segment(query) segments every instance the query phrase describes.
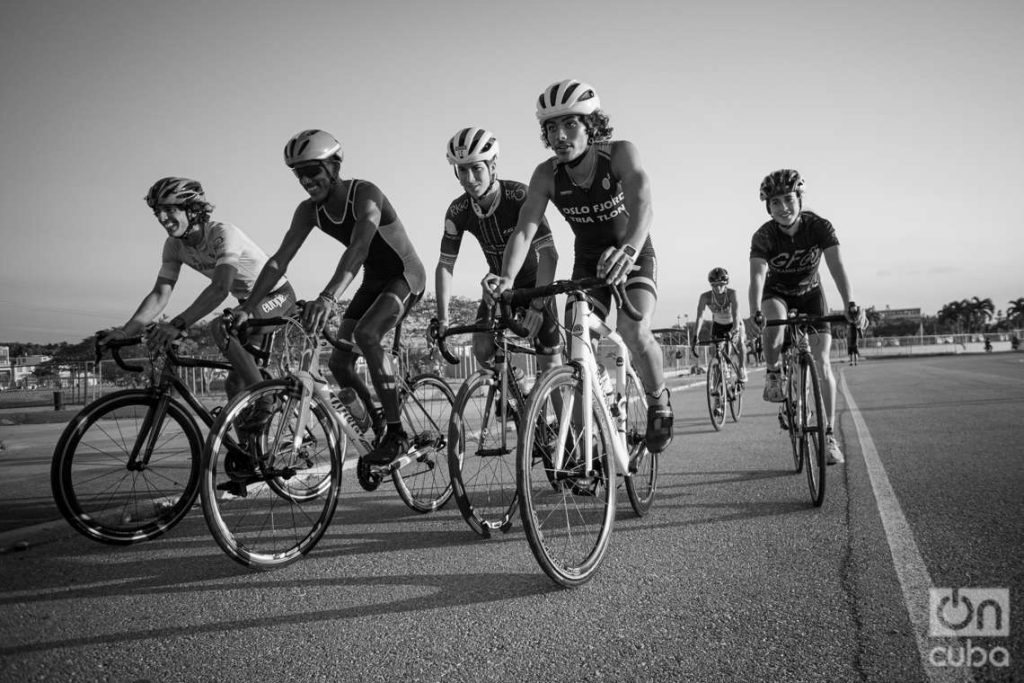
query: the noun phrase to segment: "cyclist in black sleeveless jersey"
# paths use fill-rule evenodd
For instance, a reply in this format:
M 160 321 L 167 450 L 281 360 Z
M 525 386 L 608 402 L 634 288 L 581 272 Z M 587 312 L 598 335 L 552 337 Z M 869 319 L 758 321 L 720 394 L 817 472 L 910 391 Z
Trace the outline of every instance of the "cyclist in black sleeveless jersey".
M 862 329 L 866 323 L 865 313 L 852 301 L 851 288 L 840 253 L 838 239 L 830 222 L 803 208 L 804 181 L 796 170 L 782 168 L 764 177 L 760 189 L 760 197 L 772 219 L 761 226 L 753 235 L 750 251 L 749 304 L 754 325 L 762 327 L 766 318 L 774 319 L 785 318 L 789 310 L 814 316 L 824 316 L 829 312 L 818 271 L 823 256 L 842 299 L 848 319 Z M 843 463 L 844 459 L 833 432 L 835 408 L 835 379 L 830 364 L 831 336 L 830 324 L 824 322 L 811 337 L 811 348 L 821 379 L 822 392 L 827 414 L 826 448 L 829 464 Z M 765 401 L 781 402 L 785 399 L 780 372 L 780 355 L 785 327 L 770 327 L 762 331 L 766 369 Z
M 314 129 L 300 132 L 288 141 L 284 150 L 285 161 L 310 196 L 296 208 L 290 226 L 277 252 L 272 255 L 258 277 L 255 289 L 259 294 L 285 273 L 290 262 L 313 229 L 318 228 L 346 246 L 337 267 L 317 299 L 306 304 L 303 321 L 312 329 L 322 328 L 341 295 L 362 269 L 363 280 L 343 315 L 338 332 L 339 338 L 355 342 L 364 356 L 387 423 L 387 431 L 367 460 L 376 464 L 386 464 L 408 449 L 408 437 L 402 429 L 394 371 L 381 343 L 386 333 L 399 323 L 425 291 L 425 270 L 402 223 L 385 195 L 374 184 L 364 180 L 340 178 L 340 170 L 343 156 L 340 143 L 327 132 Z M 353 387 L 368 408 L 373 405 L 371 393 L 354 369 L 358 355 L 334 349 L 328 365 L 339 385 Z M 245 304 L 235 310 L 240 323 L 252 312 Z M 374 428 L 379 432 L 383 426 L 377 420 Z
M 619 315 L 615 324 L 629 349 L 648 396 L 647 448 L 659 453 L 671 442 L 673 417 L 668 389 L 664 381 L 662 350 L 651 332 L 651 321 L 657 301 L 656 258 L 649 234 L 652 220 L 650 183 L 634 145 L 627 141 L 612 142 L 608 116 L 602 111 L 596 91 L 589 85 L 570 79 L 550 85 L 538 98 L 537 109 L 544 144 L 556 155 L 538 166 L 531 179 L 526 200 L 504 256 L 501 275 L 485 278 L 484 286 L 497 294 L 512 286 L 549 201 L 559 209 L 575 234 L 575 260 L 572 277 L 600 276 L 612 283 L 624 283 L 632 304 L 644 315 L 640 323 Z M 610 310 L 610 293 L 605 289 L 593 296 L 596 312 L 605 318 Z
M 496 175 L 497 158 L 500 150 L 498 141 L 491 131 L 470 126 L 459 131 L 447 143 L 447 158 L 465 192 L 453 201 L 446 212 L 439 259 L 435 273 L 438 317 L 442 333 L 448 324 L 448 308 L 453 272 L 464 234 L 468 232 L 476 238 L 484 253 L 491 274 L 500 273 L 503 254 L 509 238 L 516 226 L 527 191 L 526 185 L 518 182 L 498 179 Z M 538 369 L 543 370 L 557 363 L 560 344 L 554 301 L 538 301 L 532 304 L 523 322 L 531 332 L 538 357 Z M 546 220 L 542 220 L 532 242 L 532 247 L 515 281 L 515 287 L 530 287 L 549 284 L 554 278 L 558 255 Z M 479 363 L 489 364 L 495 352 L 493 336 L 477 332 L 474 336 L 474 354 Z M 477 322 L 485 320 L 491 313 L 491 303 L 484 297 L 477 311 Z

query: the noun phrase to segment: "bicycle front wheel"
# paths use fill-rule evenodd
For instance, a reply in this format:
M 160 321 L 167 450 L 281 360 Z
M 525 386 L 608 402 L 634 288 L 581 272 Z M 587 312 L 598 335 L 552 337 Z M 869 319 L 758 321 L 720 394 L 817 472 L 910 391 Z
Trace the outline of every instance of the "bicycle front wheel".
M 804 459 L 801 446 L 802 440 L 798 423 L 802 401 L 800 393 L 799 378 L 799 365 L 788 360 L 784 361 L 785 369 L 785 400 L 783 406 L 784 416 L 787 424 L 788 434 L 794 462 L 794 473 L 800 473 L 803 468 Z
M 343 458 L 331 416 L 331 407 L 312 395 L 304 426 L 299 433 L 301 386 L 292 378 L 262 381 L 235 397 L 224 409 L 212 427 L 204 448 L 201 493 L 204 516 L 217 543 L 228 556 L 243 565 L 258 569 L 271 569 L 292 563 L 311 550 L 323 536 L 334 514 L 340 490 Z M 258 428 L 239 429 L 252 409 L 257 406 L 272 413 L 270 419 Z
M 627 374 L 625 400 L 626 419 L 625 436 L 628 450 L 630 475 L 625 478 L 626 491 L 634 512 L 641 517 L 648 514 L 653 503 L 657 488 L 659 454 L 651 452 L 646 446 L 647 403 L 644 391 L 636 375 L 630 372 Z
M 402 425 L 409 437 L 410 445 L 415 457 L 407 464 L 393 471 L 392 478 L 398 494 L 405 504 L 417 512 L 425 513 L 440 509 L 453 495 L 448 463 L 448 433 L 454 402 L 454 394 L 446 381 L 438 375 L 424 374 L 412 379 L 402 393 L 401 402 Z
M 727 395 L 731 417 L 734 422 L 738 422 L 742 413 L 744 384 L 739 380 L 738 367 L 735 363 L 730 363 L 730 376 L 727 383 Z
M 706 385 L 707 404 L 712 425 L 716 431 L 720 430 L 724 422 L 725 416 L 725 387 L 721 363 L 717 355 L 712 355 L 708 363 Z
M 455 401 L 448 437 L 448 461 L 454 497 L 467 524 L 480 536 L 489 537 L 492 530 L 509 531 L 517 504 L 515 464 L 518 440 L 519 410 L 500 392 L 499 379 L 493 371 L 483 370 L 469 377 L 460 389 Z
M 597 408 L 591 414 L 593 463 L 590 471 L 586 471 L 583 429 L 581 425 L 571 425 L 575 402 L 581 400 L 582 380 L 578 364 L 550 368 L 540 377 L 531 393 L 523 423 L 534 427 L 522 431 L 517 457 L 517 476 L 522 522 L 530 548 L 543 571 L 556 583 L 568 587 L 580 585 L 591 579 L 598 569 L 607 551 L 615 515 L 615 473 L 611 442 L 613 429 L 603 421 Z M 559 443 L 556 426 L 566 422 L 571 424 L 565 443 Z M 537 438 L 548 439 L 547 443 L 537 443 Z M 595 394 L 593 401 L 600 401 L 601 397 Z
M 811 359 L 806 358 L 801 361 L 801 394 L 803 398 L 801 409 L 801 452 L 807 468 L 807 479 L 813 504 L 816 508 L 822 505 L 825 494 L 826 469 L 825 434 L 827 418 L 816 366 Z
M 51 488 L 55 502 L 63 517 L 80 533 L 93 540 L 116 545 L 126 545 L 158 537 L 176 525 L 190 510 L 198 494 L 202 436 L 191 415 L 183 405 L 175 401 L 168 401 L 162 416 L 157 415 L 160 396 L 147 390 L 127 390 L 107 395 L 87 406 L 68 424 L 57 443 L 51 465 Z

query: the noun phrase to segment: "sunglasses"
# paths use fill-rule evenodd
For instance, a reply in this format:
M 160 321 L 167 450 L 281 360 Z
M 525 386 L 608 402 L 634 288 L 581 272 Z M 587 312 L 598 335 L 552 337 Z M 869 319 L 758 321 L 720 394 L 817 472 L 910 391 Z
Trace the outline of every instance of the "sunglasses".
M 314 178 L 322 172 L 324 171 L 323 165 L 319 163 L 296 166 L 292 169 L 295 176 L 300 180 L 308 178 L 310 179 Z

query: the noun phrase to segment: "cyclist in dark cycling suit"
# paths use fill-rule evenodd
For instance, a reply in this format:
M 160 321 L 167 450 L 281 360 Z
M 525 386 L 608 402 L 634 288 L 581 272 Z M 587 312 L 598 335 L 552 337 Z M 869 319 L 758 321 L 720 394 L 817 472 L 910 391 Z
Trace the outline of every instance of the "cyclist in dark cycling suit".
M 447 158 L 465 192 L 453 201 L 446 212 L 439 259 L 435 273 L 438 319 L 442 333 L 448 324 L 448 307 L 454 267 L 460 251 L 463 235 L 468 232 L 476 238 L 483 251 L 490 274 L 500 274 L 503 255 L 508 241 L 517 223 L 527 192 L 526 186 L 516 181 L 499 180 L 496 175 L 497 158 L 500 150 L 497 138 L 485 129 L 470 127 L 458 131 L 447 143 Z M 554 301 L 536 300 L 523 321 L 531 332 L 538 357 L 538 369 L 542 371 L 558 362 L 560 345 Z M 548 284 L 554 279 L 558 256 L 547 221 L 543 219 L 532 241 L 532 248 L 515 281 L 515 287 L 530 287 Z M 493 336 L 477 332 L 474 336 L 474 355 L 481 364 L 488 364 L 495 354 Z M 481 322 L 489 316 L 491 305 L 485 297 L 478 307 L 477 321 Z
M 572 277 L 603 276 L 612 284 L 624 283 L 631 301 L 644 317 L 638 323 L 623 315 L 617 316 L 616 327 L 627 345 L 648 397 L 647 447 L 653 452 L 661 452 L 671 442 L 673 417 L 668 389 L 664 381 L 662 350 L 651 332 L 651 321 L 657 301 L 656 260 L 650 237 L 652 218 L 650 184 L 634 145 L 627 141 L 612 141 L 608 116 L 601 109 L 596 91 L 589 85 L 572 79 L 549 85 L 536 102 L 543 143 L 554 151 L 555 156 L 539 165 L 534 172 L 515 233 L 509 239 L 500 276 L 488 276 L 484 284 L 495 294 L 510 288 L 528 253 L 528 246 L 540 224 L 549 201 L 559 209 L 575 234 L 575 259 Z M 605 319 L 610 311 L 611 294 L 608 290 L 593 291 L 596 312 Z
M 408 450 L 408 437 L 402 429 L 394 371 L 381 342 L 387 332 L 396 326 L 425 292 L 425 271 L 402 223 L 385 195 L 371 182 L 339 177 L 343 155 L 340 143 L 328 133 L 315 129 L 302 131 L 289 140 L 284 149 L 284 159 L 310 197 L 296 208 L 289 228 L 277 252 L 268 261 L 256 282 L 256 293 L 262 292 L 281 276 L 315 226 L 346 246 L 336 269 L 318 298 L 308 303 L 304 311 L 304 323 L 314 330 L 324 326 L 338 299 L 362 268 L 364 278 L 343 315 L 338 332 L 339 338 L 355 342 L 363 354 L 387 422 L 387 431 L 375 450 L 365 458 L 373 464 L 386 464 Z M 373 406 L 370 392 L 354 369 L 358 354 L 335 349 L 328 364 L 339 385 L 353 387 L 367 407 Z M 241 322 L 251 311 L 245 304 L 236 310 Z
M 797 170 L 781 169 L 763 178 L 759 195 L 772 218 L 756 231 L 751 241 L 749 300 L 752 320 L 756 326 L 763 327 L 765 319 L 785 318 L 790 309 L 812 316 L 824 316 L 829 312 L 818 271 L 823 256 L 842 299 L 847 317 L 861 328 L 865 325 L 865 315 L 852 300 L 851 289 L 839 249 L 839 242 L 831 223 L 812 212 L 803 209 L 804 182 Z M 826 443 L 829 464 L 842 463 L 844 459 L 833 432 L 835 408 L 835 380 L 829 360 L 831 345 L 830 325 L 825 323 L 816 327 L 816 334 L 811 335 L 811 349 L 818 368 L 827 415 Z M 765 401 L 781 402 L 785 399 L 780 372 L 780 354 L 785 327 L 770 327 L 762 331 L 766 367 Z

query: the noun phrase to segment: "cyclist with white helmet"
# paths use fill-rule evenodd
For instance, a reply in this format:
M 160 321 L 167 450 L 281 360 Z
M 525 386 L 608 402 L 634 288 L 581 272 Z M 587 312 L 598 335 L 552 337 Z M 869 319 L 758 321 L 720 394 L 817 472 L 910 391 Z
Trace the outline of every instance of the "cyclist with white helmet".
M 490 274 L 500 274 L 503 255 L 509 238 L 515 229 L 528 189 L 523 183 L 498 178 L 496 172 L 499 142 L 492 132 L 481 128 L 470 127 L 459 130 L 448 142 L 446 155 L 464 192 L 449 205 L 445 217 L 439 259 L 436 269 L 437 312 L 442 332 L 448 323 L 448 309 L 453 272 L 464 234 L 468 232 L 476 238 L 483 251 Z M 524 263 L 515 280 L 515 287 L 528 287 L 549 284 L 554 278 L 558 257 L 548 223 L 542 218 Z M 534 302 L 523 321 L 532 333 L 540 370 L 557 363 L 560 344 L 554 300 Z M 474 353 L 479 363 L 488 364 L 495 353 L 493 336 L 477 332 L 474 336 Z M 490 315 L 491 303 L 484 297 L 478 309 L 476 322 L 482 322 Z
M 162 252 L 162 263 L 155 284 L 126 324 L 104 335 L 99 343 L 137 335 L 165 309 L 180 275 L 181 265 L 187 265 L 210 279 L 210 283 L 187 308 L 167 322 L 155 325 L 147 335 L 147 343 L 155 350 L 162 350 L 190 326 L 218 309 L 230 294 L 242 302 L 250 302 L 255 316 L 270 317 L 289 314 L 295 305 L 295 293 L 285 277 L 275 279 L 265 294 L 253 298 L 253 289 L 257 276 L 267 259 L 266 253 L 235 225 L 210 219 L 213 208 L 199 182 L 190 178 L 168 177 L 159 180 L 148 191 L 145 201 L 167 233 Z M 227 335 L 219 317 L 210 323 L 211 334 L 234 368 L 224 384 L 229 397 L 262 379 L 256 361 L 233 336 Z M 253 335 L 249 340 L 258 346 L 262 336 Z
M 425 291 L 425 271 L 403 225 L 387 197 L 371 181 L 340 178 L 343 155 L 340 141 L 325 131 L 310 128 L 293 136 L 284 146 L 284 160 L 309 196 L 298 205 L 279 249 L 269 258 L 256 283 L 256 294 L 270 289 L 275 281 L 286 273 L 288 266 L 314 228 L 320 229 L 346 246 L 336 268 L 318 297 L 304 306 L 304 323 L 312 329 L 321 329 L 341 296 L 362 269 L 363 279 L 342 317 L 337 336 L 355 343 L 364 356 L 374 386 L 380 400 L 387 431 L 367 460 L 375 464 L 386 464 L 408 450 L 408 437 L 402 429 L 394 371 L 381 342 L 385 335 L 400 322 Z M 374 405 L 370 391 L 355 370 L 357 354 L 334 349 L 328 364 L 339 385 L 353 388 L 368 408 Z M 253 311 L 247 304 L 236 309 L 236 322 L 244 321 Z M 373 425 L 378 436 L 384 427 L 378 414 Z
M 648 396 L 647 448 L 660 453 L 671 441 L 673 416 L 668 389 L 664 381 L 662 352 L 650 329 L 657 300 L 656 258 L 650 237 L 652 218 L 650 182 L 632 142 L 611 140 L 612 129 L 593 86 L 571 79 L 552 84 L 540 95 L 536 105 L 542 140 L 555 156 L 540 164 L 533 173 L 517 227 L 506 248 L 500 276 L 485 277 L 485 286 L 496 294 L 511 287 L 529 252 L 528 247 L 540 225 L 549 201 L 559 209 L 575 235 L 573 279 L 591 276 L 605 277 L 612 284 L 624 283 L 632 304 L 644 315 L 639 323 L 623 315 L 617 316 L 617 328 L 626 343 Z M 592 292 L 596 312 L 604 318 L 610 313 L 611 295 L 607 289 Z
M 760 198 L 771 218 L 754 233 L 750 249 L 750 271 L 749 302 L 753 323 L 762 328 L 765 320 L 785 318 L 790 309 L 812 316 L 826 316 L 829 312 L 818 271 L 822 255 L 843 301 L 847 317 L 861 328 L 866 324 L 865 316 L 852 299 L 851 287 L 843 263 L 835 230 L 829 221 L 803 208 L 804 180 L 795 169 L 780 169 L 765 176 L 760 187 Z M 830 365 L 831 335 L 830 323 L 822 323 L 811 337 L 811 348 L 821 379 L 822 391 L 827 413 L 826 447 L 828 464 L 842 463 L 845 459 L 833 433 L 835 407 L 835 378 Z M 765 327 L 762 332 L 766 369 L 765 401 L 782 402 L 785 398 L 780 372 L 780 357 L 785 327 Z
M 727 270 L 721 267 L 715 267 L 708 273 L 708 280 L 712 288 L 699 296 L 696 318 L 696 327 L 692 341 L 692 348 L 696 345 L 703 322 L 703 316 L 705 308 L 711 311 L 712 317 L 710 335 L 712 339 L 731 337 L 738 351 L 738 363 L 739 381 L 748 382 L 746 367 L 746 345 L 743 322 L 738 314 L 739 306 L 737 292 L 732 288 L 728 287 L 729 277 Z

